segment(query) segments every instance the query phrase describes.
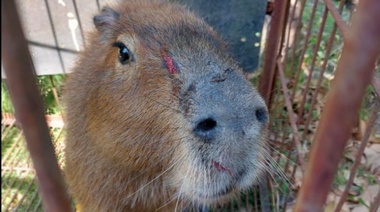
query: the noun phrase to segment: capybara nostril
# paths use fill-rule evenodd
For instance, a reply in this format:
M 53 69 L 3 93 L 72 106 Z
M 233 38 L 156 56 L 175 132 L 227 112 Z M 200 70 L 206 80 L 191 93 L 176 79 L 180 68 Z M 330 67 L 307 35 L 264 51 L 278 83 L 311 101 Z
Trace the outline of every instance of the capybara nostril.
M 217 122 L 212 118 L 205 118 L 207 119 L 202 119 L 202 120 L 198 122 L 194 129 L 194 131 L 195 135 L 202 139 L 206 141 L 208 141 L 212 140 L 215 136 L 216 132 L 215 128 L 217 127 Z
M 266 123 L 268 119 L 268 113 L 265 107 L 258 107 L 255 112 L 255 115 L 258 121 L 262 123 Z

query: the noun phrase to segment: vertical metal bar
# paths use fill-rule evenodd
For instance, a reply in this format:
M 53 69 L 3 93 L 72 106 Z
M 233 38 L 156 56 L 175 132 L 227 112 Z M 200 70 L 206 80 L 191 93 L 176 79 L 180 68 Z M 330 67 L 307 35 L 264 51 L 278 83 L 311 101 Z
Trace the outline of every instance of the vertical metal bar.
M 310 104 L 310 108 L 313 108 L 317 101 L 318 92 L 319 92 L 322 82 L 329 58 L 329 56 L 331 52 L 337 29 L 337 25 L 335 23 L 334 25 L 330 35 L 329 39 L 326 45 L 325 56 L 325 57 L 321 66 L 320 71 L 320 75 L 317 82 L 315 91 L 312 96 L 312 99 Z M 310 110 L 308 114 L 307 116 L 306 114 L 307 119 L 305 125 L 305 129 L 308 129 L 310 123 L 312 118 L 312 114 L 313 110 Z M 342 10 L 344 5 L 344 1 L 341 1 L 341 2 L 339 6 L 339 11 L 341 12 Z M 304 131 L 302 138 L 303 139 L 305 139 L 307 131 Z
M 316 12 L 318 5 L 318 0 L 314 0 L 312 11 L 310 17 L 310 21 L 309 19 L 307 31 L 304 41 L 301 53 L 299 57 L 300 58 L 298 62 L 297 70 L 296 72 L 295 83 L 291 97 L 292 101 L 294 98 L 296 93 L 298 82 L 300 81 L 299 79 L 301 72 L 302 65 L 304 60 L 304 58 L 309 42 L 309 41 L 311 34 L 314 20 Z
M 14 143 L 18 143 L 12 147 L 16 148 L 15 149 L 12 149 L 8 151 L 9 155 L 11 155 L 11 157 L 6 161 L 4 161 L 4 166 L 6 162 L 6 166 L 7 165 L 11 167 L 13 167 L 18 164 L 17 158 L 19 158 L 16 156 L 19 156 L 22 149 L 19 145 L 21 143 L 22 139 L 21 132 L 17 137 Z M 2 185 L 3 187 L 3 183 L 7 182 L 8 178 L 10 178 L 13 170 L 11 168 L 9 175 L 8 173 L 8 177 L 6 174 L 6 170 L 2 170 Z M 15 147 L 19 147 L 17 148 Z
M 20 189 L 23 185 L 23 179 L 29 174 L 30 170 L 23 170 L 25 171 L 21 171 L 18 173 L 18 177 L 15 177 L 13 184 L 9 186 L 9 187 L 18 191 L 20 191 Z M 10 210 L 12 206 L 13 204 L 14 206 L 14 202 L 16 198 L 18 195 L 18 193 L 16 193 L 12 196 L 11 194 L 7 206 L 2 205 L 2 209 L 6 208 L 5 209 L 5 211 L 12 211 Z M 26 195 L 26 193 L 24 193 L 23 197 L 27 196 Z M 18 204 L 19 203 L 21 202 L 17 200 Z
M 380 98 L 380 78 L 376 77 L 375 75 L 372 80 L 372 83 L 371 83 L 378 97 Z
M 275 1 L 274 10 L 270 24 L 271 28 L 269 32 L 268 39 L 266 46 L 263 72 L 260 79 L 258 88 L 266 103 L 269 109 L 271 107 L 271 100 L 274 93 L 274 88 L 276 76 L 276 63 L 282 38 L 283 36 L 281 32 L 283 32 L 285 25 L 285 16 L 287 7 L 290 1 L 288 0 L 282 1 Z M 260 196 L 262 208 L 261 210 L 264 211 L 268 209 L 270 200 L 268 196 L 269 194 L 267 183 L 259 186 L 260 192 Z
M 15 140 L 10 148 L 2 159 L 1 165 L 3 166 L 8 161 L 8 157 L 13 158 L 15 153 L 14 154 L 14 150 L 18 144 L 19 140 L 21 140 L 21 136 L 22 132 L 20 132 L 18 136 Z M 13 153 L 12 157 L 11 154 L 11 153 Z M 11 158 L 10 160 L 12 160 Z M 2 139 L 3 141 L 3 138 Z M 2 173 L 3 175 L 3 172 Z
M 322 21 L 320 25 L 319 32 L 318 31 L 317 41 L 315 45 L 312 59 L 309 71 L 309 75 L 306 82 L 305 88 L 302 95 L 302 99 L 300 104 L 298 113 L 298 117 L 303 120 L 304 119 L 303 115 L 304 109 L 305 111 L 305 106 L 307 99 L 307 95 L 309 91 L 311 80 L 312 79 L 316 61 L 317 60 L 318 52 L 322 38 L 328 14 L 328 10 L 326 6 L 323 13 Z M 306 130 L 305 129 L 304 133 L 308 131 Z M 310 108 L 311 111 L 314 108 Z M 328 57 L 327 54 L 326 57 Z
M 101 8 L 99 0 L 96 0 L 97 7 L 99 12 L 101 11 Z
M 374 106 L 374 107 L 370 116 L 370 118 L 366 126 L 367 126 L 363 137 L 361 142 L 360 143 L 360 147 L 356 155 L 354 163 L 351 169 L 349 178 L 346 184 L 346 186 L 334 211 L 337 212 L 341 211 L 341 209 L 344 203 L 345 202 L 357 171 L 361 161 L 361 159 L 367 143 L 371 134 L 371 131 L 374 125 L 377 118 L 378 111 L 380 111 L 380 103 L 378 100 Z
M 341 16 L 339 11 L 336 8 L 334 4 L 331 0 L 324 0 L 326 6 L 329 10 L 335 21 L 339 29 L 343 36 L 344 38 L 347 32 L 348 28 L 346 24 L 343 20 Z
M 41 199 L 37 190 L 36 189 L 33 193 L 29 194 L 31 198 L 30 197 L 30 202 L 28 206 L 25 210 L 26 211 L 32 211 L 31 207 L 33 206 L 33 202 L 37 202 L 36 205 L 39 205 L 41 203 Z M 36 180 L 35 178 L 34 180 Z
M 312 150 L 310 154 L 308 167 L 297 200 L 295 211 L 321 211 L 324 204 L 346 143 L 349 138 L 354 123 L 367 87 L 372 79 L 374 67 L 377 59 L 380 53 L 380 25 L 375 20 L 380 20 L 380 1 L 376 0 L 361 0 L 358 5 L 357 11 L 353 17 L 352 24 L 346 35 L 341 57 L 337 66 L 336 76 L 326 100 L 326 104 L 312 144 Z
M 27 44 L 22 28 L 15 3 L 14 1 L 1 1 L 1 23 L 2 33 L 1 39 L 2 47 L 1 45 L 2 59 L 5 72 L 7 76 L 7 84 L 14 107 L 17 120 L 21 123 L 36 173 L 39 183 L 39 187 L 43 200 L 44 206 L 46 211 L 70 211 L 70 204 L 55 156 L 46 121 L 44 117 L 44 111 L 41 98 L 36 87 L 36 83 L 32 68 L 32 63 Z
M 296 31 L 294 37 L 294 41 L 293 39 L 294 44 L 292 50 L 292 54 L 291 58 L 290 69 L 293 70 L 294 66 L 295 59 L 296 57 L 296 53 L 297 47 L 299 42 L 298 41 L 299 36 L 301 32 L 300 31 L 302 30 L 298 30 L 301 23 L 302 23 L 302 19 L 303 13 L 305 8 L 306 0 L 302 0 L 300 7 L 300 12 L 299 17 L 301 17 L 297 21 L 296 28 L 295 26 Z M 295 84 L 296 82 L 295 86 L 297 86 L 297 82 L 298 83 L 296 80 Z
M 246 204 L 245 205 L 246 209 L 248 209 L 250 205 L 249 202 L 249 191 L 246 191 L 245 194 L 245 198 Z
M 379 208 L 380 202 L 380 190 L 379 190 L 372 203 L 371 204 L 369 212 L 377 212 Z
M 53 96 L 58 109 L 60 114 L 61 114 L 62 117 L 63 115 L 63 110 L 60 103 L 59 99 L 58 94 L 55 83 L 54 84 L 53 76 L 50 75 L 49 77 L 52 87 Z
M 76 5 L 76 0 L 72 0 L 75 12 L 77 18 L 80 31 L 82 39 L 84 45 L 85 47 L 86 43 L 83 29 L 80 16 L 78 10 L 77 3 Z
M 288 118 L 291 125 L 293 136 L 293 141 L 295 144 L 297 151 L 297 155 L 298 161 L 300 164 L 302 170 L 304 170 L 305 166 L 304 157 L 305 153 L 302 149 L 300 138 L 298 131 L 298 129 L 296 123 L 296 117 L 294 111 L 293 111 L 290 99 L 289 92 L 286 86 L 285 74 L 284 73 L 283 66 L 279 60 L 277 64 L 278 69 L 281 82 L 281 86 L 282 86 L 285 103 L 286 107 L 288 111 Z
M 263 180 L 263 183 L 258 186 L 259 188 L 260 197 L 259 195 L 261 210 L 263 212 L 268 212 L 273 210 L 271 210 L 270 197 L 270 193 L 269 189 L 268 180 L 267 179 Z
M 10 121 L 9 125 L 2 130 L 1 140 L 3 140 L 8 134 L 13 127 L 15 123 L 15 120 L 11 122 Z M 3 160 L 2 163 L 3 165 Z
M 287 206 L 289 197 L 289 193 L 287 193 L 284 198 L 283 210 L 284 212 L 287 211 Z M 296 171 L 298 167 L 296 163 L 293 167 L 292 173 L 291 174 L 291 178 L 289 178 L 293 180 L 295 176 Z M 289 151 L 291 151 L 290 149 Z
M 288 27 L 288 31 L 286 37 L 286 43 L 284 43 L 285 47 L 284 55 L 283 55 L 285 63 L 285 64 L 289 64 L 287 62 L 291 59 L 289 56 L 289 51 L 291 47 L 290 44 L 291 33 L 293 29 L 292 28 L 293 23 L 294 25 L 294 20 L 293 22 L 296 12 L 297 8 L 298 0 L 295 0 L 293 7 L 292 6 L 290 17 L 289 15 L 287 23 Z M 302 16 L 298 18 L 301 19 L 301 20 L 297 20 L 296 25 L 296 26 L 294 29 L 295 33 L 297 33 L 297 29 L 300 21 L 302 20 Z M 295 48 L 296 44 L 297 43 L 293 42 L 293 51 Z
M 263 72 L 260 79 L 258 88 L 266 103 L 269 109 L 270 105 L 271 99 L 273 95 L 273 91 L 275 83 L 276 75 L 276 63 L 279 52 L 278 52 L 282 36 L 281 32 L 283 31 L 284 23 L 284 18 L 286 13 L 287 3 L 290 0 L 282 0 L 280 1 L 275 1 L 274 4 L 275 4 L 273 14 L 270 25 L 270 29 L 268 39 L 266 46 Z
M 259 211 L 258 206 L 258 200 L 257 193 L 256 189 L 253 193 L 254 196 L 253 197 L 254 199 L 255 211 Z
M 35 186 L 35 184 L 34 180 L 30 180 L 29 184 L 28 184 L 26 189 L 25 190 L 24 194 L 20 200 L 18 202 L 16 207 L 12 209 L 14 210 L 12 211 L 19 211 L 19 208 L 24 204 L 22 204 L 26 198 L 31 193 L 30 191 L 33 186 L 34 184 Z
M 48 1 L 49 0 L 45 0 L 45 4 L 47 11 L 50 24 L 51 29 L 53 34 L 54 40 L 54 44 L 56 45 L 57 49 L 57 51 L 58 55 L 62 70 L 65 74 L 66 72 L 67 74 L 61 51 L 59 48 L 59 46 L 57 34 L 55 29 L 53 20 L 50 8 Z

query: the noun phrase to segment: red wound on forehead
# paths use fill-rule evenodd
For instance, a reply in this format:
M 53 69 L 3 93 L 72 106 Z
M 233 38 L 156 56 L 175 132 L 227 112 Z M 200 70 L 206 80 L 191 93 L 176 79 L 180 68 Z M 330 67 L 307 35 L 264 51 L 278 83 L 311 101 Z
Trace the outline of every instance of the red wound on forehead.
M 174 62 L 173 58 L 169 56 L 165 50 L 163 50 L 162 49 L 161 54 L 165 63 L 166 67 L 168 70 L 170 74 L 175 74 L 179 73 L 179 72 L 175 64 L 174 63 Z

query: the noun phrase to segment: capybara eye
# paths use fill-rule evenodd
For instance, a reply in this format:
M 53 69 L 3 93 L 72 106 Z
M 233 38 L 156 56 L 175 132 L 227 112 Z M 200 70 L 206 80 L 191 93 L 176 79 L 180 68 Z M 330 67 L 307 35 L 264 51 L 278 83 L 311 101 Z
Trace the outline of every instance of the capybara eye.
M 121 64 L 123 64 L 123 65 L 128 63 L 131 59 L 131 55 L 130 51 L 123 43 L 119 42 L 116 42 L 112 45 L 115 47 L 119 48 L 118 57 Z

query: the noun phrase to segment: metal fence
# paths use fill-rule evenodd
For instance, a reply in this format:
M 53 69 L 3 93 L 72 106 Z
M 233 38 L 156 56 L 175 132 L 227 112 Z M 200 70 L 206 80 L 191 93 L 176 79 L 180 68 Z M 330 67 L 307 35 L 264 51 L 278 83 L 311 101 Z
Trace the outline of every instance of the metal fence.
M 370 135 L 378 134 L 379 125 L 374 123 L 379 113 L 379 89 L 378 66 L 375 77 L 373 76 L 379 53 L 379 27 L 373 21 L 380 10 L 379 2 L 361 0 L 357 6 L 350 1 L 333 2 L 329 0 L 321 1 L 275 1 L 275 11 L 273 15 L 265 58 L 264 71 L 261 79 L 260 88 L 271 108 L 273 152 L 279 163 L 291 181 L 290 190 L 296 192 L 297 202 L 293 210 L 300 211 L 321 211 L 323 206 L 338 211 L 355 209 L 354 200 L 360 194 L 352 194 L 354 178 L 359 179 L 358 166 L 363 172 L 365 164 L 360 161 L 367 155 L 363 152 L 379 141 L 377 136 L 369 141 Z M 365 208 L 375 212 L 379 206 L 379 171 L 373 171 L 368 174 L 374 177 L 373 186 L 375 194 L 365 200 Z M 283 210 L 289 206 L 289 192 L 285 192 L 285 200 L 276 208 Z M 355 152 L 347 160 L 349 147 Z M 365 124 L 358 125 L 359 120 L 366 120 Z M 341 171 L 347 174 L 342 181 Z M 365 90 L 371 81 L 370 91 Z M 364 96 L 365 101 L 360 108 Z M 357 187 L 364 186 L 356 184 Z
M 268 2 L 270 19 L 266 34 L 260 81 L 258 86 L 270 109 L 271 122 L 269 139 L 277 173 L 269 173 L 264 183 L 251 192 L 244 194 L 225 208 L 224 211 L 320 211 L 324 208 L 336 211 L 349 211 L 353 210 L 378 211 L 380 200 L 380 143 L 380 104 L 379 100 L 380 90 L 379 54 L 380 50 L 380 27 L 376 20 L 380 20 L 380 2 L 375 0 L 346 1 L 316 0 L 300 0 L 284 1 L 276 0 Z M 52 14 L 55 9 L 49 1 L 40 2 L 40 8 L 44 8 L 47 19 L 43 27 L 50 27 L 52 35 L 48 44 L 28 38 L 27 42 L 17 35 L 22 35 L 21 26 L 17 26 L 17 17 L 11 1 L 2 3 L 2 43 L 7 45 L 2 45 L 2 60 L 6 69 L 12 69 L 7 73 L 7 81 L 13 100 L 18 121 L 9 113 L 2 113 L 2 211 L 40 211 L 44 208 L 54 211 L 68 211 L 69 204 L 58 168 L 64 161 L 62 154 L 64 134 L 64 124 L 60 115 L 46 115 L 43 110 L 32 73 L 36 69 L 40 74 L 66 73 L 69 65 L 84 43 L 83 37 L 86 31 L 89 15 L 78 13 L 83 11 L 79 1 L 72 1 L 73 16 L 77 17 L 76 22 L 71 22 L 72 28 L 81 29 L 74 32 L 78 41 L 63 46 L 58 43 L 60 33 Z M 49 62 L 33 61 L 35 68 L 31 67 L 30 57 L 26 48 L 28 44 L 33 54 L 57 54 L 55 59 L 45 59 L 61 65 L 53 67 Z M 55 101 L 59 104 L 59 85 L 54 84 L 54 80 L 49 75 Z M 98 1 L 93 1 L 86 11 L 97 10 L 102 4 Z M 36 185 L 36 176 L 38 177 L 40 194 Z M 29 160 L 27 146 L 33 160 Z M 31 26 L 27 23 L 24 29 L 28 30 Z M 42 68 L 48 72 L 39 72 Z M 29 74 L 21 71 L 30 70 Z

